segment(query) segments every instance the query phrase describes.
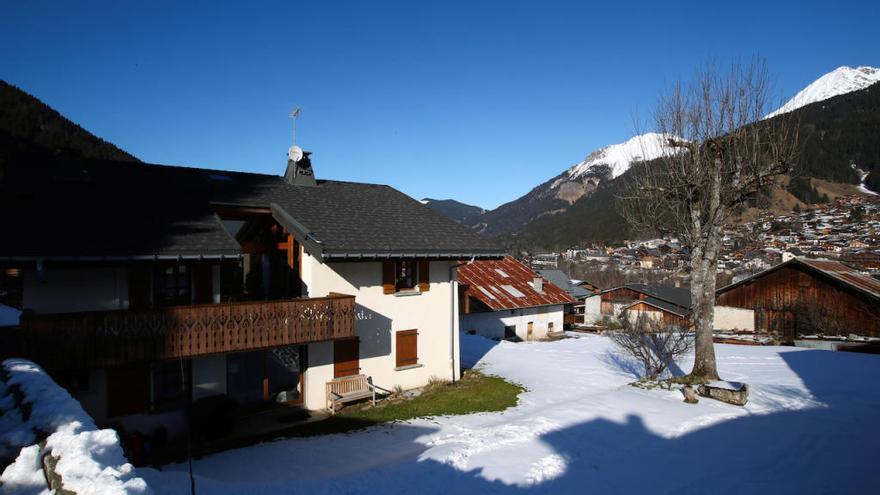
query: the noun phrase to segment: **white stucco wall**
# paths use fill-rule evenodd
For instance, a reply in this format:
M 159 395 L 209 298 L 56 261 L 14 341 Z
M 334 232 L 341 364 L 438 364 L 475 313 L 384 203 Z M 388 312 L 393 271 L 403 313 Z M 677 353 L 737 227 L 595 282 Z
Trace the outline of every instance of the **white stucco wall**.
M 474 331 L 481 335 L 491 338 L 503 338 L 505 326 L 515 326 L 517 336 L 523 340 L 539 340 L 547 337 L 549 323 L 553 323 L 554 331 L 562 331 L 564 315 L 562 305 L 536 307 L 520 309 L 473 313 L 461 316 L 461 328 L 465 331 Z M 528 322 L 533 322 L 533 332 L 530 338 L 528 334 Z
M 602 320 L 603 316 L 601 313 L 601 296 L 595 295 L 584 299 L 584 324 L 591 325 Z
M 55 313 L 121 309 L 128 308 L 128 285 L 127 272 L 124 268 L 104 267 L 76 268 L 57 268 L 49 266 L 40 274 L 34 269 L 25 270 L 23 274 L 23 298 L 22 302 L 24 309 L 31 310 L 40 313 Z
M 376 385 L 389 389 L 398 386 L 409 389 L 425 385 L 432 376 L 447 380 L 460 377 L 457 326 L 453 332 L 450 325 L 457 324 L 456 302 L 457 290 L 449 276 L 449 267 L 456 263 L 435 261 L 430 263 L 430 291 L 406 296 L 382 293 L 382 262 L 344 262 L 322 263 L 305 253 L 302 262 L 302 278 L 310 297 L 323 297 L 331 292 L 354 295 L 357 309 L 357 334 L 360 339 L 359 360 L 362 373 L 371 377 Z M 309 365 L 306 374 L 306 408 L 321 409 L 326 406 L 325 383 L 333 378 L 333 343 L 309 344 Z M 396 369 L 396 331 L 418 329 L 418 367 L 400 370 Z
M 754 311 L 751 309 L 723 306 L 715 306 L 714 311 L 714 330 L 730 330 L 755 331 L 755 324 Z

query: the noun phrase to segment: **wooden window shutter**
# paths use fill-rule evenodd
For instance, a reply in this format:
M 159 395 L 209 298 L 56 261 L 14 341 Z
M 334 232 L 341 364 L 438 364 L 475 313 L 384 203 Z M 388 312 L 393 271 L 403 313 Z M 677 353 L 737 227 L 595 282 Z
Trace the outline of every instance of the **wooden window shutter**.
M 430 264 L 429 261 L 419 261 L 418 267 L 419 279 L 419 289 L 422 293 L 430 290 L 430 277 L 429 268 Z
M 418 333 L 416 329 L 410 330 L 398 331 L 396 334 L 396 367 L 402 367 L 418 364 L 418 352 L 417 339 Z
M 356 375 L 360 373 L 359 360 L 359 340 L 356 336 L 355 338 L 334 341 L 334 378 Z
M 390 261 L 385 261 L 382 266 L 383 276 L 383 282 L 382 280 L 384 294 L 393 294 L 395 291 L 395 269 L 394 262 Z

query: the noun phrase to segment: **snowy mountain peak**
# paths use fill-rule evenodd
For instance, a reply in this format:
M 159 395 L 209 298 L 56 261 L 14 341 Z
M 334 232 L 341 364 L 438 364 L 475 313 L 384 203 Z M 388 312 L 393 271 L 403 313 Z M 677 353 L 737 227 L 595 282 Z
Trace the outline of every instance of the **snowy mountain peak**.
M 821 101 L 840 95 L 864 89 L 880 81 L 880 69 L 866 66 L 855 68 L 842 66 L 824 75 L 803 89 L 781 107 L 765 117 L 769 118 L 792 111 L 809 104 Z
M 568 179 L 572 180 L 591 172 L 601 165 L 610 167 L 612 178 L 616 178 L 626 172 L 633 162 L 651 160 L 661 156 L 669 151 L 667 143 L 669 136 L 657 133 L 646 133 L 632 138 L 625 142 L 611 145 L 598 149 L 587 156 L 585 160 L 575 165 L 568 170 Z

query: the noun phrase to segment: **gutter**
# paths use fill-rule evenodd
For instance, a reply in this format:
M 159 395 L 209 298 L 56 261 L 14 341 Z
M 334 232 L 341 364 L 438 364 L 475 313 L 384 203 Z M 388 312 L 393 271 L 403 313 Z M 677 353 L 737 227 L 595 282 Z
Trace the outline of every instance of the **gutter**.
M 360 260 L 383 260 L 416 259 L 453 260 L 470 259 L 496 259 L 503 258 L 507 254 L 501 253 L 448 252 L 420 253 L 390 252 L 386 253 L 372 252 L 333 252 L 329 253 L 325 252 L 323 256 L 327 261 Z
M 461 267 L 473 263 L 475 259 L 472 257 L 468 262 L 455 264 L 449 267 L 449 272 L 451 304 L 450 338 L 450 357 L 452 381 L 453 385 L 456 381 L 455 364 L 455 336 L 456 332 L 455 326 L 456 316 L 458 312 L 458 308 L 455 304 L 455 299 L 457 284 L 455 278 L 455 270 Z
M 307 251 L 321 262 L 325 261 L 325 257 L 323 243 L 313 236 L 311 231 L 304 225 L 297 220 L 279 205 L 275 203 L 270 204 L 272 217 L 288 230 L 298 242 L 300 242 Z
M 0 256 L 0 261 L 22 261 L 31 262 L 54 261 L 86 261 L 90 262 L 101 261 L 155 261 L 166 260 L 170 261 L 199 260 L 240 260 L 243 256 L 239 253 L 231 253 L 227 254 L 203 254 L 181 255 L 117 255 L 95 256 Z

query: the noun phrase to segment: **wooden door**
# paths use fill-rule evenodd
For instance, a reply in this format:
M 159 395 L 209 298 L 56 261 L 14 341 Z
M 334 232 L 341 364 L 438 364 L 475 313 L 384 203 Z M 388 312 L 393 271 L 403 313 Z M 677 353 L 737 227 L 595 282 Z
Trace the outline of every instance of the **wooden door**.
M 527 339 L 531 339 L 533 335 L 534 327 L 534 326 L 533 322 L 528 322 L 527 325 Z
M 348 339 L 334 341 L 334 378 L 356 375 L 360 373 L 359 360 L 359 339 L 356 337 Z

